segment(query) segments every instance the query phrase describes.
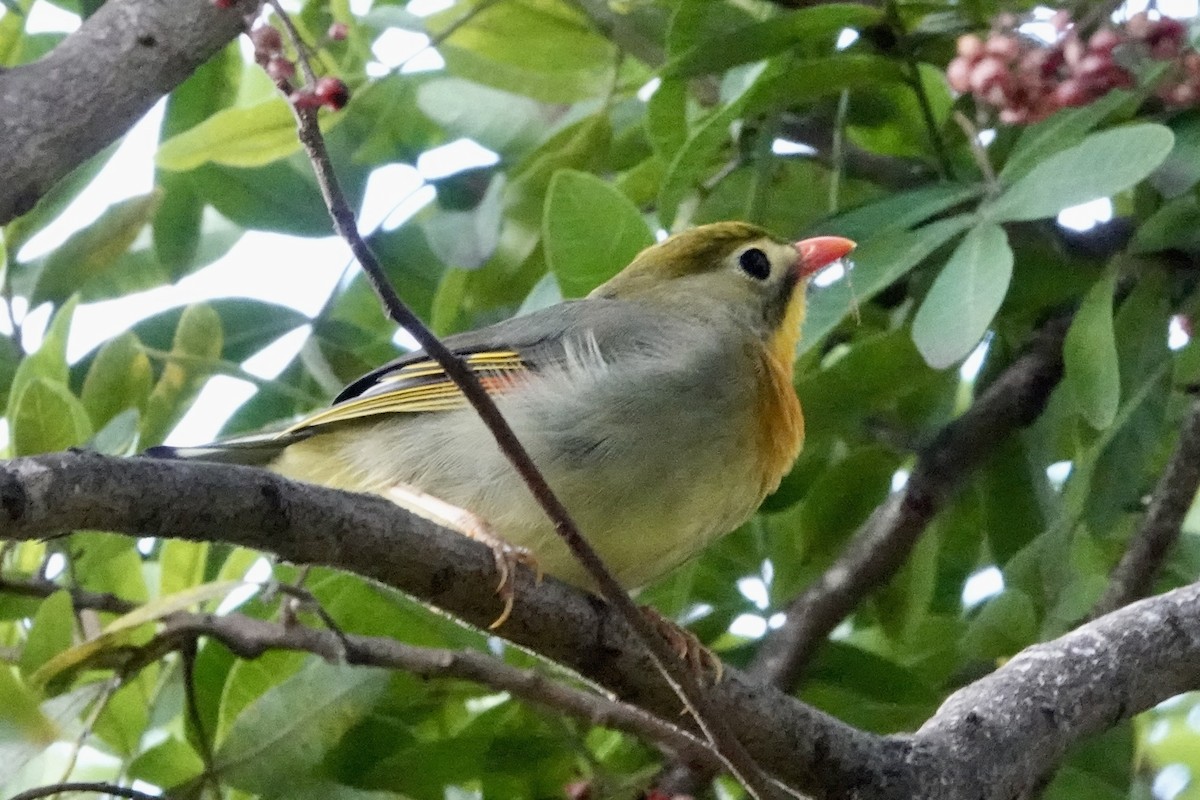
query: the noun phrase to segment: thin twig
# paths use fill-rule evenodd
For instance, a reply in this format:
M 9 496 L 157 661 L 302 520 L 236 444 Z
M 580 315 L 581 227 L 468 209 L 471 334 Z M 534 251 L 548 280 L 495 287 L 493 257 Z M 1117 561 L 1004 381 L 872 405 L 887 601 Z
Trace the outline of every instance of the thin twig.
M 706 736 L 719 750 L 729 770 L 757 800 L 776 796 L 778 792 L 709 701 L 692 670 L 644 616 L 580 532 L 567 509 L 555 495 L 533 461 L 474 374 L 423 323 L 398 296 L 376 256 L 358 232 L 356 219 L 339 185 L 318 126 L 316 110 L 293 105 L 300 140 L 312 164 L 335 229 L 346 240 L 392 319 L 410 333 L 460 390 L 492 434 L 500 448 L 573 553 L 597 585 L 603 597 L 618 610 Z M 276 0 L 271 0 L 292 35 L 296 32 Z
M 512 694 L 522 700 L 546 709 L 567 713 L 583 721 L 628 733 L 716 771 L 723 763 L 713 748 L 692 734 L 637 707 L 555 681 L 537 670 L 518 669 L 484 653 L 412 646 L 390 638 L 348 634 L 337 629 L 337 625 L 323 631 L 300 624 L 282 624 L 234 613 L 220 616 L 179 611 L 164 618 L 165 630 L 144 647 L 153 652 L 174 649 L 181 650 L 185 658 L 185 681 L 190 681 L 190 670 L 186 667 L 187 649 L 201 636 L 212 637 L 238 656 L 253 659 L 271 650 L 304 651 L 334 662 L 402 670 L 421 676 L 465 679 Z M 139 606 L 112 595 L 79 590 L 68 590 L 75 608 L 125 613 Z M 43 598 L 63 589 L 50 581 L 0 580 L 0 593 Z M 187 708 L 201 741 L 206 765 L 211 757 L 200 716 L 191 694 Z M 318 609 L 321 603 L 301 589 L 301 594 Z M 293 586 L 279 590 L 292 596 Z M 333 623 L 323 615 L 323 624 Z
M 1088 615 L 1088 619 L 1094 619 L 1115 610 L 1148 594 L 1168 552 L 1180 536 L 1183 521 L 1200 488 L 1200 400 L 1194 400 L 1182 427 L 1176 447 L 1152 495 L 1145 517 L 1111 576 L 1104 593 Z
M 830 171 L 827 212 L 831 216 L 838 212 L 840 204 L 840 190 L 845 170 L 845 130 L 849 107 L 850 90 L 844 89 L 840 93 L 833 126 L 830 157 L 831 164 Z
M 994 197 L 1000 193 L 1000 187 L 996 174 L 986 151 L 979 137 L 979 131 L 975 124 L 960 110 L 954 110 L 953 118 L 963 132 L 973 157 L 983 177 L 988 195 Z
M 106 782 L 62 782 L 33 788 L 12 796 L 7 800 L 36 800 L 67 792 L 83 792 L 122 797 L 131 800 L 170 800 L 170 796 L 165 794 L 152 794 Z

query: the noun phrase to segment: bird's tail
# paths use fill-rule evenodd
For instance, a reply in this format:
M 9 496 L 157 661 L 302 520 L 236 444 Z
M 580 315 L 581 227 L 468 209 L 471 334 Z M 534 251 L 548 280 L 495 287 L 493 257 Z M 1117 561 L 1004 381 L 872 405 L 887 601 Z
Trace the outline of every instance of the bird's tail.
M 281 434 L 264 434 L 240 437 L 192 447 L 155 446 L 144 451 L 144 456 L 166 459 L 184 459 L 250 466 L 268 466 L 290 445 L 307 438 L 311 434 L 307 430 Z

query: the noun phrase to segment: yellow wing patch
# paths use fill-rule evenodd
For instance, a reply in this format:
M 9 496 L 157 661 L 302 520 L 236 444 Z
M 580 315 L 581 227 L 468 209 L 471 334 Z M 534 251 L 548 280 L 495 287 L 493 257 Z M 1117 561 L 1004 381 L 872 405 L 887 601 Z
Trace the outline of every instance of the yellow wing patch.
M 469 405 L 460 390 L 446 375 L 442 367 L 432 360 L 421 360 L 404 365 L 383 375 L 360 396 L 345 401 L 303 419 L 281 433 L 285 435 L 304 429 L 381 414 L 418 413 L 456 410 Z M 530 370 L 515 351 L 483 351 L 462 355 L 463 362 L 478 378 L 489 394 L 497 394 L 510 387 Z

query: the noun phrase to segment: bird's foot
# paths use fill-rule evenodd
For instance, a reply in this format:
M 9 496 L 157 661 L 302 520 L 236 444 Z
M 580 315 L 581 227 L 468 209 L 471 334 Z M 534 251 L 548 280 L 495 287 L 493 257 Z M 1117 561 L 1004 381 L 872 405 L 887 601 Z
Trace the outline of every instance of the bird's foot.
M 533 570 L 539 583 L 543 575 L 541 567 L 535 555 L 527 548 L 511 545 L 503 540 L 488 522 L 478 515 L 406 484 L 399 484 L 389 488 L 387 496 L 398 504 L 427 519 L 457 531 L 468 537 L 491 548 L 499 577 L 496 593 L 503 604 L 501 614 L 488 626 L 491 631 L 502 625 L 511 614 L 515 599 L 515 570 L 519 563 Z
M 667 618 L 651 606 L 640 606 L 640 611 L 655 628 L 659 635 L 666 640 L 679 657 L 702 683 L 719 683 L 723 674 L 723 662 L 698 639 L 693 633 Z

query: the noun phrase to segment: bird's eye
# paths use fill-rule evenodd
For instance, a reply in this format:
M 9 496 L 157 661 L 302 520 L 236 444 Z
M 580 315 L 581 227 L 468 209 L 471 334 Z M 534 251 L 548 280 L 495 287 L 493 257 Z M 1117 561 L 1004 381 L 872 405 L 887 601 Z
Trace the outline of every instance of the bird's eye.
M 770 275 L 771 266 L 769 258 L 760 248 L 749 248 L 739 256 L 739 266 L 745 273 L 754 278 L 760 280 L 766 279 Z

